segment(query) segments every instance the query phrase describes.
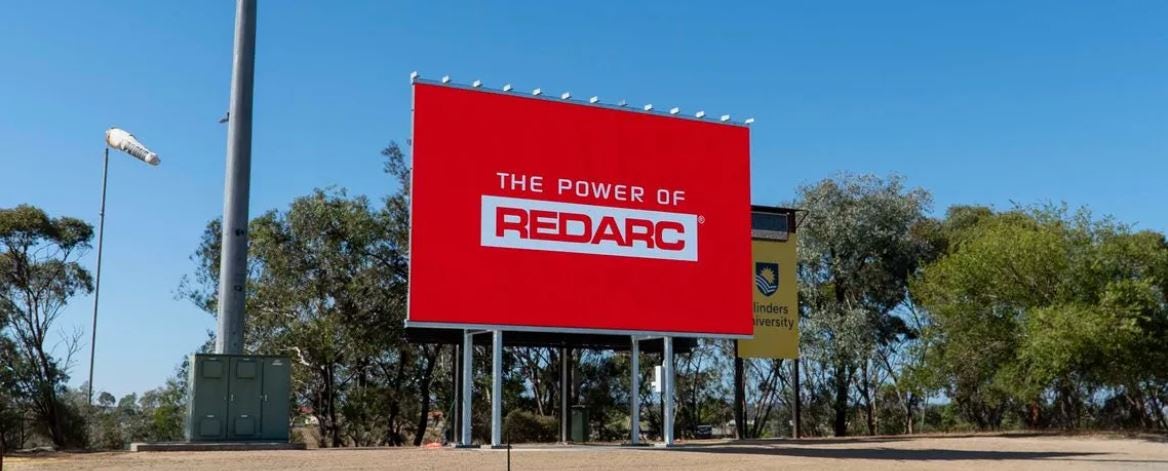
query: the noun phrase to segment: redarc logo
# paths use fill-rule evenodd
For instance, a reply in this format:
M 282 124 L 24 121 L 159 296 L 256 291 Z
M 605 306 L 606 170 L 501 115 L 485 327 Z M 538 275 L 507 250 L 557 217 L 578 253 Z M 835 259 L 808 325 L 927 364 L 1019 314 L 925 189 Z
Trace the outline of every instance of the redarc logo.
M 688 261 L 697 261 L 697 215 L 674 213 L 484 195 L 482 199 L 481 228 L 481 246 L 603 255 Z

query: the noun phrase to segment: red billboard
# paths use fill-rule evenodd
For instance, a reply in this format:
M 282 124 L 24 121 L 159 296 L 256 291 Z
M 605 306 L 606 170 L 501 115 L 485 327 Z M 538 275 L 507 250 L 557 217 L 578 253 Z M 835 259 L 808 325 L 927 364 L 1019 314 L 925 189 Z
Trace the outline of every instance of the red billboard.
M 475 327 L 570 332 L 639 333 L 716 336 L 748 336 L 752 334 L 752 280 L 749 183 L 749 130 L 745 126 L 636 110 L 444 84 L 414 82 L 412 207 L 408 325 L 423 327 Z

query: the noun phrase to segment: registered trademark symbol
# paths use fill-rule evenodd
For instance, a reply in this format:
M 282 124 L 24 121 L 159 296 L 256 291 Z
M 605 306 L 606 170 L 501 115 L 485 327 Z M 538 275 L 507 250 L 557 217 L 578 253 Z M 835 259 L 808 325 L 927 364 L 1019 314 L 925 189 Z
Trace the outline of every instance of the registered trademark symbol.
M 705 217 L 700 215 L 699 214 L 698 219 L 699 224 L 704 224 L 705 220 Z

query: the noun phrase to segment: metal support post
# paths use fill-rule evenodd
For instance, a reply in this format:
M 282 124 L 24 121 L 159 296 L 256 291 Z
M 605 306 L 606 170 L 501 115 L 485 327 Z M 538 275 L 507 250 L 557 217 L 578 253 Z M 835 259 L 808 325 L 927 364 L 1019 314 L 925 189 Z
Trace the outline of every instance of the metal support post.
M 794 389 L 794 407 L 793 434 L 795 439 L 801 438 L 801 405 L 800 382 L 800 359 L 796 358 L 794 361 L 794 379 L 793 383 Z
M 561 429 L 561 443 L 567 443 L 569 436 L 569 413 L 568 408 L 569 386 L 569 378 L 568 374 L 569 366 L 569 353 L 568 348 L 560 347 L 560 365 L 561 375 L 560 388 L 561 410 L 561 419 L 560 423 Z
M 502 375 L 503 367 L 503 335 L 501 330 L 494 330 L 492 333 L 493 340 L 492 351 L 492 406 L 491 415 L 492 419 L 491 432 L 491 447 L 502 447 L 502 387 L 503 379 Z
M 744 360 L 738 355 L 739 349 L 738 340 L 734 340 L 734 404 L 733 411 L 735 423 L 735 430 L 736 438 L 741 440 L 746 438 L 745 395 Z
M 473 334 L 469 329 L 464 332 L 464 337 L 462 349 L 463 359 L 462 380 L 461 431 L 461 435 L 460 446 L 467 447 L 471 445 L 472 439 L 472 393 L 473 369 Z
M 631 445 L 639 445 L 640 429 L 640 399 L 639 395 L 640 387 L 640 375 L 639 360 L 640 354 L 638 337 L 633 336 L 631 340 L 631 359 L 630 357 L 631 369 L 630 402 L 630 430 L 631 434 L 630 441 Z
M 452 420 L 452 432 L 449 437 L 451 443 L 458 444 L 461 436 L 459 432 L 460 428 L 462 396 L 461 379 L 463 367 L 460 344 L 454 344 L 452 351 L 452 359 L 453 363 L 451 383 L 453 388 L 453 394 L 454 400 L 450 417 Z
M 104 226 L 109 160 L 109 147 L 107 146 L 104 152 L 104 160 L 101 203 L 99 215 L 99 228 L 95 279 L 94 302 L 91 335 L 91 345 L 88 386 L 88 403 L 92 404 L 93 390 L 94 366 L 97 324 L 101 276 L 102 256 L 104 233 Z
M 674 445 L 674 378 L 673 355 L 673 346 L 672 337 L 665 336 L 663 340 L 664 345 L 663 362 L 663 376 L 662 381 L 664 386 L 662 391 L 663 403 L 664 445 L 667 447 Z

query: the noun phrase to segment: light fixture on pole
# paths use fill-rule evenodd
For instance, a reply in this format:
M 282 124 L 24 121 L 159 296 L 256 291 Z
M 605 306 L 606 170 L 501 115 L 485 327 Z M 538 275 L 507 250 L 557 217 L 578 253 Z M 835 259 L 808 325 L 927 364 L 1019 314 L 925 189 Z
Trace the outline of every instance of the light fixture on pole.
M 146 147 L 131 134 L 124 130 L 117 128 L 109 128 L 105 134 L 106 147 L 104 151 L 104 158 L 101 201 L 99 216 L 99 226 L 97 258 L 91 336 L 91 345 L 88 385 L 88 402 L 92 404 L 94 366 L 97 322 L 100 290 L 102 255 L 106 196 L 110 148 L 117 149 L 142 161 L 153 166 L 159 165 L 160 161 L 157 154 Z

